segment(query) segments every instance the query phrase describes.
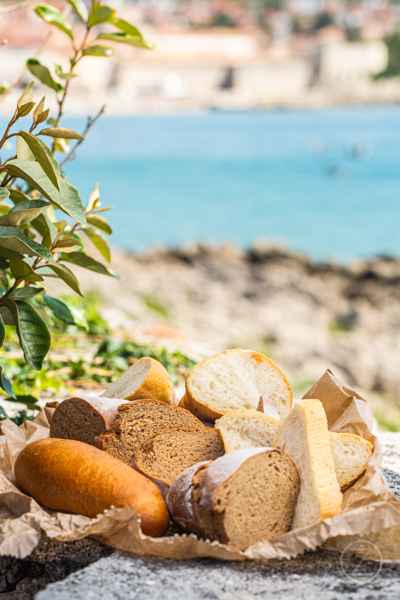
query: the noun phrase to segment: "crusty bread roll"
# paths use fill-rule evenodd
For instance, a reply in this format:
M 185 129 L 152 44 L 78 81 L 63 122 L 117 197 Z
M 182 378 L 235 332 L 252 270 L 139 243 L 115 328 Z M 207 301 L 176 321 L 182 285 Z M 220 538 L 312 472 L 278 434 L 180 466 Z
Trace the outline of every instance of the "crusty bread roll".
M 362 474 L 366 468 L 373 451 L 373 447 L 371 443 L 360 436 L 344 433 L 330 432 L 329 439 L 334 459 L 336 476 L 340 487 L 346 486 Z
M 172 426 L 192 426 L 201 429 L 205 427 L 196 417 L 186 410 L 176 407 L 171 407 L 160 401 L 154 400 L 141 400 L 120 406 L 114 424 L 106 434 L 96 438 L 96 446 L 126 463 L 130 464 L 133 454 L 139 450 L 143 450 L 149 440 L 163 429 Z
M 102 397 L 125 399 L 130 401 L 134 400 L 150 398 L 164 402 L 169 405 L 175 405 L 176 399 L 172 379 L 162 364 L 153 358 L 145 357 L 140 359 L 130 367 L 113 383 L 109 387 L 102 395 Z
M 95 397 L 72 397 L 61 402 L 57 407 L 53 415 L 50 426 L 50 437 L 52 438 L 77 440 L 87 444 L 94 445 L 96 437 L 106 433 L 107 430 L 114 424 L 118 411 L 119 406 L 130 401 L 119 400 L 111 398 Z
M 301 480 L 301 488 L 296 507 L 293 524 L 293 528 L 305 527 L 319 521 L 339 514 L 341 510 L 342 496 L 335 472 L 335 465 L 328 432 L 325 412 L 321 402 L 315 399 L 299 400 L 285 419 L 281 420 L 274 444 L 287 452 L 293 459 L 299 471 Z
M 193 368 L 186 381 L 186 392 L 184 397 L 181 401 L 182 405 L 196 415 L 200 420 L 212 422 L 229 412 L 236 410 L 256 410 L 259 403 L 260 395 L 268 397 L 276 402 L 280 417 L 284 416 L 290 412 L 293 400 L 291 388 L 285 376 L 271 360 L 259 353 L 249 350 L 242 350 L 237 348 L 205 359 Z
M 271 447 L 276 436 L 279 424 L 279 420 L 261 412 L 253 410 L 248 410 L 244 411 L 234 411 L 226 414 L 215 422 L 215 428 L 217 431 L 222 445 L 226 453 L 229 453 L 244 448 Z
M 211 465 L 211 461 L 202 461 L 188 468 L 175 479 L 168 491 L 166 498 L 167 507 L 174 522 L 185 531 L 189 533 L 194 533 L 202 537 L 212 537 L 212 533 L 205 532 L 205 524 L 202 522 L 197 509 L 202 481 L 207 468 Z
M 53 439 L 44 439 L 29 444 L 19 453 L 15 466 L 15 476 L 18 484 L 24 492 L 30 495 L 39 503 L 53 510 L 63 511 L 95 517 L 113 506 L 118 508 L 126 506 L 133 506 L 140 516 L 143 533 L 153 537 L 164 536 L 169 526 L 168 511 L 157 487 L 143 476 L 113 457 L 91 446 L 77 441 Z
M 207 467 L 204 463 L 182 473 L 173 483 L 168 493 L 167 502 L 173 520 L 187 531 L 222 542 L 243 550 L 256 543 L 281 535 L 290 529 L 300 485 L 299 475 L 292 459 L 283 450 L 268 448 L 238 450 L 217 459 Z
M 165 486 L 170 486 L 180 473 L 190 466 L 199 462 L 213 460 L 223 455 L 224 451 L 221 445 L 216 431 L 205 427 L 199 428 L 188 426 L 175 426 L 164 429 L 152 438 L 142 451 L 135 452 L 132 461 L 131 466 L 147 477 L 163 485 L 160 489 L 164 492 Z

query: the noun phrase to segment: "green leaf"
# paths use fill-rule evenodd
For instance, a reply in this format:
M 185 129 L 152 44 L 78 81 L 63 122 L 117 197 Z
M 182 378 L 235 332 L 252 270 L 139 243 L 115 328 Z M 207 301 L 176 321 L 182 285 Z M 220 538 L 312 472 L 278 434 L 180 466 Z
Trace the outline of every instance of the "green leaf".
M 22 161 L 17 159 L 7 163 L 7 168 L 9 173 L 23 179 L 32 187 L 36 189 L 51 202 L 79 223 L 86 223 L 86 218 L 82 202 L 77 189 L 63 178 L 60 178 L 60 192 L 56 189 L 47 176 L 38 162 L 28 161 Z
M 7 419 L 9 418 L 7 414 L 3 408 L 3 407 L 0 406 L 0 421 L 2 420 Z
M 33 121 L 36 125 L 38 122 L 39 117 L 43 114 L 44 110 L 46 96 L 44 96 L 37 105 L 34 111 L 33 116 Z
M 54 186 L 60 191 L 60 169 L 50 150 L 44 142 L 34 135 L 28 132 L 20 131 L 17 137 L 21 137 L 24 139 L 32 153 Z
M 77 74 L 70 72 L 63 72 L 61 65 L 55 64 L 55 71 L 57 75 L 60 79 L 67 80 L 73 79 L 74 78 L 78 76 Z
M 3 301 L 9 309 L 14 319 L 21 347 L 23 349 L 25 360 L 33 370 L 40 370 L 44 359 L 50 348 L 51 344 L 51 337 L 47 325 L 43 319 L 31 304 L 24 300 L 13 300 L 8 298 Z
M 86 22 L 88 21 L 88 17 L 89 15 L 86 6 L 82 0 L 67 0 L 67 1 L 73 8 L 83 21 Z
M 94 208 L 98 206 L 100 206 L 99 199 L 100 199 L 99 186 L 97 182 L 95 186 L 89 197 L 88 203 L 86 209 L 87 212 L 89 212 Z
M 26 286 L 24 287 L 19 287 L 14 290 L 9 296 L 9 298 L 26 299 L 34 297 L 41 294 L 45 291 L 45 288 L 41 287 L 38 288 L 33 286 Z
M 34 108 L 35 104 L 34 102 L 29 102 L 29 103 L 22 105 L 18 110 L 18 117 L 21 118 L 27 116 L 31 111 Z
M 6 188 L 0 188 L 0 202 L 2 202 L 6 200 L 10 197 L 10 191 Z
M 58 93 L 63 92 L 63 87 L 57 82 L 53 79 L 48 68 L 43 65 L 36 59 L 29 59 L 26 61 L 26 65 L 30 72 L 45 85 L 46 85 L 54 90 Z
M 13 326 L 15 325 L 13 317 L 11 313 L 7 307 L 5 306 L 0 306 L 0 313 L 3 319 L 6 326 L 9 325 Z
M 122 19 L 118 18 L 113 18 L 109 21 L 123 32 L 130 35 L 131 36 L 138 37 L 143 40 L 143 36 L 139 30 L 128 22 Z
M 35 161 L 36 159 L 35 155 L 33 154 L 25 140 L 21 137 L 17 135 L 16 146 L 17 158 L 21 160 L 28 160 Z
M 51 205 L 47 202 L 43 200 L 30 200 L 28 201 L 22 202 L 12 208 L 7 215 L 0 217 L 0 226 L 7 227 L 18 227 L 30 222 L 45 210 Z
M 10 188 L 9 193 L 10 191 L 10 197 L 14 204 L 19 204 L 20 202 L 27 201 L 31 200 L 31 198 L 20 190 L 14 188 Z
M 155 48 L 154 44 L 141 38 L 136 36 L 132 36 L 123 32 L 116 32 L 114 33 L 102 33 L 97 36 L 97 39 L 103 39 L 113 41 L 118 43 L 122 43 L 131 45 L 137 47 L 151 50 Z
M 45 294 L 44 293 L 43 297 L 48 307 L 52 311 L 56 318 L 57 318 L 68 324 L 82 326 L 87 329 L 87 324 L 85 319 L 81 311 L 77 310 L 71 306 L 64 300 L 52 297 Z
M 104 236 L 100 234 L 97 230 L 87 225 L 83 225 L 82 229 L 86 235 L 87 235 L 98 250 L 101 254 L 106 260 L 107 262 L 111 262 L 111 254 L 109 246 Z
M 48 235 L 49 237 L 50 245 L 45 247 L 49 247 L 57 234 L 57 229 L 47 216 L 45 212 L 32 220 L 31 225 L 36 231 L 38 231 L 43 238 Z
M 70 262 L 92 271 L 105 275 L 114 277 L 119 278 L 113 271 L 109 269 L 99 262 L 92 258 L 81 252 L 73 252 L 68 254 L 62 253 L 61 260 Z
M 73 34 L 71 26 L 66 22 L 59 11 L 52 6 L 45 4 L 39 4 L 34 8 L 34 12 L 41 18 L 46 22 L 62 31 L 68 35 L 73 40 Z
M 35 273 L 29 264 L 18 258 L 12 258 L 9 263 L 10 269 L 14 278 L 24 280 L 30 282 L 39 282 L 43 281 L 43 277 Z
M 112 233 L 112 230 L 105 218 L 94 214 L 90 214 L 86 217 L 88 223 L 96 227 L 105 233 L 109 235 L 113 234 Z
M 83 297 L 80 289 L 79 284 L 75 276 L 69 268 L 62 264 L 58 262 L 59 263 L 52 264 L 47 267 L 39 267 L 37 270 L 41 275 L 46 276 L 52 276 L 47 273 L 48 267 L 72 289 L 79 295 Z
M 23 254 L 18 253 L 13 251 L 6 248 L 1 247 L 1 241 L 0 243 L 0 258 L 6 259 L 8 260 L 12 258 L 23 258 Z
M 51 128 L 47 128 L 40 131 L 37 135 L 42 135 L 49 136 L 54 138 L 71 139 L 83 141 L 84 139 L 80 134 L 76 132 L 66 128 L 58 127 Z
M 101 45 L 94 45 L 86 47 L 82 51 L 82 56 L 92 56 L 107 57 L 112 56 L 115 52 L 116 51 L 112 48 L 107 46 Z
M 69 238 L 64 240 L 60 240 L 55 244 L 54 249 L 58 252 L 70 252 L 79 250 L 80 246 L 77 240 L 72 238 Z
M 19 108 L 24 105 L 33 101 L 33 91 L 34 81 L 31 81 L 27 86 L 17 102 L 17 107 Z
M 106 6 L 99 6 L 89 15 L 88 26 L 91 27 L 97 24 L 106 22 L 110 21 L 113 17 L 116 11 Z
M 0 313 L 0 348 L 3 344 L 5 339 L 6 334 L 5 325 L 2 317 Z
M 16 396 L 12 388 L 11 382 L 3 375 L 3 367 L 0 367 L 0 387 L 10 396 L 14 399 L 16 400 Z M 2 410 L 2 414 L 6 414 L 3 409 Z
M 22 254 L 26 254 L 30 256 L 39 256 L 48 262 L 55 263 L 54 258 L 47 248 L 40 244 L 22 235 L 19 229 L 15 227 L 6 227 L 0 226 L 0 247 Z

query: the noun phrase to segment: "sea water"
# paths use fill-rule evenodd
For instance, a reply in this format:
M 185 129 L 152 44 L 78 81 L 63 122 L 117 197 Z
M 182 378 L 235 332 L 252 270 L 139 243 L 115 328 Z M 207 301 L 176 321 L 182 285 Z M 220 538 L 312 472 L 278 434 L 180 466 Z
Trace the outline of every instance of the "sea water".
M 308 111 L 293 110 L 260 112 L 207 112 L 195 114 L 141 115 L 126 117 L 104 117 L 95 124 L 79 150 L 79 158 L 67 164 L 66 173 L 85 201 L 95 183 L 99 183 L 103 206 L 114 205 L 116 209 L 105 214 L 114 230 L 111 243 L 124 249 L 142 252 L 155 247 L 175 247 L 198 242 L 215 243 L 232 242 L 244 248 L 259 240 L 270 240 L 320 260 L 332 259 L 344 262 L 357 258 L 381 254 L 400 255 L 400 106 L 382 107 L 353 107 Z M 80 131 L 84 128 L 85 119 L 66 118 L 64 125 Z

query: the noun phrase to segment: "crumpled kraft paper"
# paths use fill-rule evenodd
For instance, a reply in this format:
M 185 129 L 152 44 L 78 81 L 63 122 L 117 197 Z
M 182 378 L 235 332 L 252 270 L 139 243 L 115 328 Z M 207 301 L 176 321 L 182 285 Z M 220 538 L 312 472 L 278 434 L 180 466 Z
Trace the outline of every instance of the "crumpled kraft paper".
M 16 487 L 13 470 L 17 455 L 24 446 L 38 439 L 48 437 L 53 408 L 44 408 L 34 422 L 27 422 L 18 427 L 8 420 L 1 422 L 2 435 L 0 439 L 0 554 L 23 558 L 29 554 L 38 543 L 41 529 L 49 537 L 64 541 L 70 541 L 90 536 L 117 549 L 140 554 L 147 554 L 178 559 L 190 559 L 198 557 L 211 557 L 223 560 L 242 560 L 251 559 L 263 561 L 274 558 L 290 558 L 317 547 L 323 542 L 329 540 L 329 544 L 343 550 L 346 542 L 370 537 L 381 544 L 380 551 L 383 558 L 400 559 L 400 507 L 400 503 L 391 492 L 381 470 L 381 449 L 378 441 L 372 433 L 372 412 L 368 403 L 353 390 L 338 379 L 328 370 L 303 398 L 318 398 L 325 407 L 329 430 L 359 434 L 374 444 L 374 451 L 364 474 L 344 493 L 342 514 L 309 526 L 294 530 L 269 541 L 261 542 L 241 552 L 233 548 L 185 534 L 156 538 L 147 537 L 141 532 L 138 515 L 133 508 L 127 507 L 120 509 L 112 508 L 96 518 L 52 511 L 43 507 Z

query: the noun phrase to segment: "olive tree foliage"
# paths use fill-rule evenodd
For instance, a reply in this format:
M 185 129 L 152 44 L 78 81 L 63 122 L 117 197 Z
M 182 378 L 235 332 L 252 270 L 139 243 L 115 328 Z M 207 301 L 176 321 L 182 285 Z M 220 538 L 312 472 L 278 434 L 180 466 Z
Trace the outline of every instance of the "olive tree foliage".
M 101 207 L 97 184 L 85 207 L 77 189 L 67 178 L 61 169 L 75 153 L 90 128 L 103 111 L 88 121 L 85 131 L 81 134 L 62 126 L 62 120 L 71 81 L 76 77 L 75 68 L 83 60 L 91 60 L 92 56 L 108 58 L 114 54 L 114 47 L 104 44 L 104 40 L 146 49 L 153 48 L 136 27 L 116 15 L 116 11 L 94 0 L 89 10 L 82 0 L 67 0 L 72 10 L 68 21 L 62 12 L 47 4 L 37 4 L 33 9 L 37 16 L 58 30 L 57 34 L 68 36 L 72 48 L 69 60 L 69 69 L 64 71 L 60 65 L 45 66 L 36 58 L 27 59 L 26 66 L 33 77 L 49 88 L 50 92 L 56 95 L 58 106 L 56 114 L 50 116 L 45 97 L 36 102 L 34 96 L 34 81 L 30 82 L 22 94 L 0 141 L 0 152 L 12 142 L 16 154 L 0 163 L 0 347 L 5 341 L 7 324 L 15 328 L 26 361 L 33 370 L 40 370 L 51 343 L 47 310 L 68 323 L 74 323 L 74 312 L 64 300 L 46 295 L 44 286 L 47 277 L 59 278 L 77 294 L 82 295 L 77 278 L 68 265 L 73 264 L 106 276 L 117 276 L 106 265 L 90 256 L 84 246 L 85 235 L 91 240 L 106 262 L 110 262 L 110 250 L 105 236 L 112 233 L 103 213 L 113 207 Z M 11 383 L 4 375 L 0 365 L 0 386 L 10 396 L 15 398 Z M 20 129 L 20 118 L 29 116 L 29 129 Z M 7 88 L 3 87 L 0 92 L 7 93 Z M 0 412 L 5 416 L 4 410 L 0 407 Z

